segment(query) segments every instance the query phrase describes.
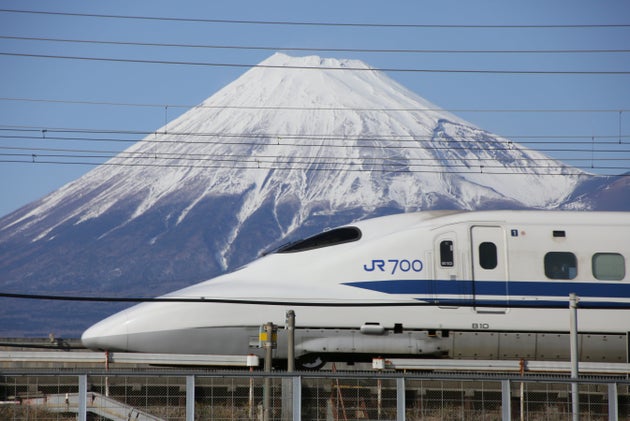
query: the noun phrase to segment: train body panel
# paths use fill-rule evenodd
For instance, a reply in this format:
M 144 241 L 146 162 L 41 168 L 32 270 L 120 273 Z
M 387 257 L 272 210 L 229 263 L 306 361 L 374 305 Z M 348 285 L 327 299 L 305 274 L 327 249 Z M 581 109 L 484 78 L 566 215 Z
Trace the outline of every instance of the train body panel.
M 252 339 L 260 325 L 270 321 L 283 326 L 287 309 L 296 312 L 297 354 L 327 353 L 402 354 L 442 354 L 457 357 L 456 346 L 471 353 L 462 340 L 453 344 L 456 333 L 473 345 L 476 337 L 470 333 L 508 335 L 527 333 L 535 335 L 536 348 L 547 349 L 537 342 L 547 334 L 567 332 L 569 324 L 568 299 L 570 292 L 580 296 L 579 331 L 594 335 L 627 335 L 630 325 L 630 297 L 630 276 L 626 268 L 630 253 L 630 213 L 616 212 L 510 211 L 477 212 L 422 212 L 377 218 L 334 229 L 273 252 L 233 272 L 166 295 L 162 298 L 204 298 L 208 302 L 152 302 L 139 304 L 98 323 L 84 333 L 83 342 L 90 348 L 133 351 L 195 353 L 248 353 L 255 349 Z M 381 338 L 363 334 L 360 327 L 379 326 Z M 427 331 L 439 334 L 426 337 Z

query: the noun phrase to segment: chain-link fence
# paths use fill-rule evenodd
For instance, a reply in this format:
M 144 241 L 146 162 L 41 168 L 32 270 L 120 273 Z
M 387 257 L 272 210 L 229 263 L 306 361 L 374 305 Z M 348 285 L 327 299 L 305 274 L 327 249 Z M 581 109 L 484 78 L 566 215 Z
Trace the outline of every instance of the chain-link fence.
M 498 420 L 502 419 L 547 420 L 570 419 L 572 414 L 571 381 L 565 377 L 554 377 L 438 374 L 434 373 L 343 372 L 273 373 L 268 377 L 262 372 L 232 371 L 221 372 L 201 371 L 161 371 L 68 373 L 60 372 L 0 372 L 0 420 L 113 420 L 117 421 L 170 420 L 296 420 Z M 630 380 L 621 377 L 579 379 L 580 420 L 630 419 Z M 269 407 L 264 406 L 266 392 L 269 397 Z

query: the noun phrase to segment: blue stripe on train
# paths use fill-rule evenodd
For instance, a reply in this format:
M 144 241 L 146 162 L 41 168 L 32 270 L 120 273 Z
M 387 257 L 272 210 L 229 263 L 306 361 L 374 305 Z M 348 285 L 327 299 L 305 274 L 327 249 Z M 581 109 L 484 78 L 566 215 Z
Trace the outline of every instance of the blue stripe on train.
M 564 299 L 554 300 L 511 300 L 507 297 L 505 300 L 469 299 L 452 299 L 436 298 L 426 299 L 416 298 L 416 300 L 429 303 L 433 305 L 449 307 L 449 306 L 458 307 L 491 307 L 530 308 L 534 307 L 543 308 L 568 308 L 568 297 Z M 628 309 L 629 303 L 624 302 L 606 301 L 580 301 L 578 307 L 582 309 Z
M 509 281 L 457 280 L 384 280 L 382 281 L 362 281 L 345 283 L 345 285 L 356 287 L 389 294 L 403 294 L 440 296 L 447 295 L 474 296 L 478 297 L 490 295 L 499 296 L 529 296 L 534 297 L 539 296 L 556 297 L 564 299 L 571 293 L 576 293 L 579 297 L 602 298 L 630 298 L 630 284 L 620 283 L 594 282 L 548 281 Z

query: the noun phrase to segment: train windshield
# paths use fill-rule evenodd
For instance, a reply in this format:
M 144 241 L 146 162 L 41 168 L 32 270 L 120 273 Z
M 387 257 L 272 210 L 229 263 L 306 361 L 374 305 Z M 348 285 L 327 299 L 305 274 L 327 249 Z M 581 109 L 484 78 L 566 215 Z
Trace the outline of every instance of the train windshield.
M 356 241 L 361 238 L 361 231 L 355 227 L 343 227 L 321 233 L 313 236 L 306 239 L 291 243 L 278 249 L 276 253 L 290 253 L 303 251 L 326 247 Z

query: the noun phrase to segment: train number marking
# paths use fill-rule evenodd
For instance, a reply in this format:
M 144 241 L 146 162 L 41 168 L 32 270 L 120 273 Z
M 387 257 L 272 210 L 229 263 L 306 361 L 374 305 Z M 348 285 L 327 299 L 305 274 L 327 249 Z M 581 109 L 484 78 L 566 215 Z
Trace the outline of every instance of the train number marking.
M 472 323 L 472 329 L 477 330 L 486 330 L 490 328 L 488 323 Z
M 398 272 L 421 272 L 423 269 L 423 264 L 421 260 L 417 259 L 412 260 L 404 259 L 373 259 L 370 264 L 364 264 L 363 269 L 367 272 L 372 272 L 376 270 L 383 272 L 387 272 L 392 275 L 396 274 Z

